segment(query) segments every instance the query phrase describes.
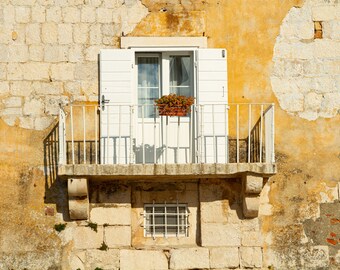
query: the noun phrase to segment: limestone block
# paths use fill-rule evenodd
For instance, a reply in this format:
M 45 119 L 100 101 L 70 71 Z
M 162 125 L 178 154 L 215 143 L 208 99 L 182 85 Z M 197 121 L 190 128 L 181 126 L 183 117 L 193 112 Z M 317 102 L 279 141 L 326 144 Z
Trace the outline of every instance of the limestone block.
M 263 177 L 259 176 L 251 175 L 244 175 L 243 177 L 243 181 L 246 194 L 247 193 L 254 194 L 258 194 L 262 191 L 263 185 Z
M 32 90 L 31 86 L 31 82 L 23 81 L 15 81 L 11 83 L 10 88 L 10 93 L 15 96 L 28 96 L 31 94 Z
M 85 270 L 85 265 L 84 265 L 86 258 L 86 251 L 78 251 L 80 250 L 72 252 L 72 253 L 69 260 L 69 265 L 71 269 L 76 269 Z
M 328 246 L 315 246 L 311 247 L 305 247 L 301 248 L 299 252 L 302 255 L 300 256 L 301 264 L 307 269 L 328 269 L 329 265 L 329 250 Z
M 320 110 L 319 115 L 326 118 L 332 117 L 336 115 L 337 115 L 338 111 L 340 108 L 340 93 L 328 93 L 330 94 L 325 94 L 323 95 L 323 99 Z
M 111 23 L 112 21 L 112 9 L 103 8 L 99 8 L 96 10 L 97 18 L 97 22 L 102 23 Z
M 168 269 L 168 261 L 166 255 L 162 251 L 154 250 L 120 250 L 120 270 L 132 270 L 130 269 L 139 270 L 164 270 Z
M 17 23 L 28 23 L 30 21 L 31 9 L 28 7 L 21 6 L 17 6 L 15 9 L 15 18 Z
M 326 38 L 330 38 L 330 39 L 339 41 L 340 39 L 340 21 L 331 21 L 329 22 L 325 22 L 321 25 L 323 25 L 323 36 Z
M 9 89 L 10 91 L 9 84 L 8 82 L 0 81 L 0 96 L 4 96 L 8 94 L 9 94 Z
M 102 0 L 103 4 L 104 7 L 111 8 L 117 8 L 121 6 L 123 5 L 121 4 L 125 4 L 125 5 L 130 1 L 124 0 L 126 1 L 120 0 L 116 1 L 108 0 Z M 95 0 L 92 2 L 97 2 L 100 0 Z
M 3 103 L 5 107 L 21 107 L 22 103 L 22 98 L 20 97 L 10 97 L 8 98 L 3 100 Z
M 0 109 L 0 115 L 2 115 L 2 117 L 1 117 L 4 122 L 8 125 L 10 126 L 14 126 L 16 123 L 18 118 L 16 117 L 19 115 L 3 115 L 2 111 Z
M 38 22 L 39 23 L 45 22 L 46 20 L 46 9 L 44 7 L 40 6 L 34 6 L 31 11 L 32 21 L 34 23 Z
M 72 35 L 73 29 L 71 24 L 58 24 L 58 38 L 59 44 L 72 44 L 73 40 L 73 36 Z
M 62 11 L 63 21 L 69 23 L 75 23 L 80 22 L 80 9 L 76 8 L 78 7 L 67 6 L 67 7 L 62 8 Z
M 74 42 L 79 44 L 83 44 L 87 43 L 87 42 L 89 38 L 89 26 L 86 24 L 75 24 L 73 28 L 73 34 Z
M 321 94 L 332 92 L 332 91 L 334 88 L 334 79 L 330 76 L 321 76 L 323 77 L 318 76 L 314 76 L 312 83 L 311 89 L 313 89 L 316 93 Z
M 38 44 L 41 42 L 40 33 L 40 24 L 28 24 L 26 27 L 26 43 L 29 44 Z
M 340 57 L 340 42 L 335 41 L 327 39 L 317 39 L 315 40 L 314 41 L 314 54 L 316 58 L 336 58 Z
M 52 6 L 47 9 L 46 10 L 46 20 L 47 22 L 51 22 L 60 23 L 62 18 L 61 13 L 61 8 L 57 6 Z
M 214 247 L 214 246 L 218 247 L 225 246 L 223 247 L 237 246 L 241 246 L 241 235 L 240 226 L 236 224 L 223 224 L 205 223 L 201 223 L 201 238 L 202 246 L 210 247 Z
M 98 76 L 98 67 L 96 62 L 92 63 L 80 63 L 76 64 L 75 69 L 75 79 L 78 80 L 90 81 L 97 80 Z
M 80 82 L 66 82 L 64 85 L 64 90 L 68 93 L 72 95 L 79 95 L 80 93 Z
M 319 109 L 321 104 L 322 100 L 323 99 L 321 94 L 318 94 L 314 92 L 310 92 L 305 96 L 304 105 L 304 109 L 308 111 L 315 111 Z
M 314 44 L 312 43 L 292 42 L 291 43 L 285 42 L 280 42 L 276 44 L 274 48 L 274 54 L 280 56 L 280 58 L 296 59 L 300 59 L 304 60 L 313 59 L 314 57 Z
M 259 247 L 240 247 L 240 261 L 241 267 L 251 268 L 255 267 L 259 268 L 262 267 L 262 249 Z
M 23 71 L 24 79 L 27 80 L 35 80 L 48 81 L 49 79 L 49 67 L 50 65 L 46 63 L 30 62 L 31 63 L 27 63 L 23 64 Z
M 60 45 L 62 46 L 56 45 L 46 45 L 45 48 L 44 57 L 44 61 L 49 62 L 66 62 L 68 59 L 68 47 L 66 46 Z
M 12 24 L 15 23 L 15 10 L 14 6 L 10 5 L 6 5 L 3 9 L 3 13 L 4 21 L 8 23 L 8 24 Z
M 16 41 L 14 42 L 19 45 L 20 43 L 21 45 L 25 44 L 26 40 L 26 24 L 16 24 L 15 28 L 13 28 L 13 31 L 11 31 L 10 37 L 12 41 Z
M 28 53 L 28 46 L 26 45 L 11 45 L 8 49 L 8 56 L 12 63 L 13 62 L 26 62 L 28 59 L 29 54 Z
M 46 96 L 45 105 L 45 110 L 44 108 L 45 114 L 50 115 L 58 116 L 59 114 L 59 109 L 61 104 L 63 106 L 69 103 L 68 102 L 69 97 L 67 96 Z
M 209 268 L 209 250 L 205 248 L 183 248 L 181 249 L 172 249 L 170 253 L 170 268 L 173 269 L 200 269 Z
M 19 126 L 26 129 L 34 129 L 34 118 L 30 117 L 29 117 L 25 116 L 27 117 L 19 117 Z
M 103 229 L 102 227 L 98 227 L 96 232 L 89 227 L 81 226 L 77 227 L 76 226 L 73 237 L 74 243 L 74 248 L 79 249 L 96 249 L 100 247 L 103 241 Z
M 56 23 L 52 22 L 42 23 L 42 41 L 45 43 L 56 43 L 58 39 L 58 27 Z
M 140 1 L 134 2 L 136 1 L 131 1 L 131 6 L 127 11 L 127 22 L 130 24 L 138 24 L 142 19 L 148 15 L 148 10 Z M 125 5 L 128 6 L 127 1 L 125 1 Z
M 34 61 L 43 61 L 44 57 L 44 46 L 42 45 L 30 45 L 29 48 L 29 60 Z
M 131 227 L 129 226 L 108 226 L 104 228 L 105 232 L 105 239 L 106 243 L 110 249 L 111 248 L 114 247 L 131 246 Z
M 91 221 L 100 225 L 106 224 L 113 225 L 131 225 L 131 208 L 129 204 L 127 205 L 120 205 L 122 204 L 116 205 L 109 205 L 109 204 L 105 206 L 107 207 L 95 207 L 91 209 L 90 214 L 90 219 Z
M 36 130 L 43 130 L 49 127 L 53 122 L 55 118 L 51 116 L 45 116 L 41 117 L 36 117 L 34 121 L 34 125 Z
M 220 223 L 227 222 L 228 218 L 227 214 L 229 209 L 228 202 L 223 202 L 219 200 L 217 201 L 202 201 L 200 206 L 201 212 L 201 218 L 202 222 L 207 223 Z
M 80 45 L 76 45 L 75 43 L 69 50 L 69 54 L 68 59 L 69 57 L 69 62 L 74 62 L 74 63 L 78 62 L 82 62 L 84 59 L 83 47 Z
M 23 114 L 27 116 L 39 116 L 43 114 L 43 110 L 44 106 L 42 100 L 38 99 L 35 99 L 25 98 L 25 102 L 23 108 Z
M 90 249 L 86 251 L 86 259 L 83 261 L 86 261 L 86 265 L 87 269 L 94 269 L 97 267 L 104 269 L 108 269 L 117 270 L 119 269 L 119 257 L 120 253 L 118 249 L 112 249 L 105 251 L 97 250 L 95 249 L 93 250 Z M 75 269 L 77 268 L 72 268 Z
M 0 115 L 5 116 L 21 116 L 22 114 L 22 108 L 6 108 L 1 111 L 0 110 Z
M 0 49 L 2 53 L 0 55 L 0 61 L 3 62 L 8 62 L 9 58 L 9 53 L 8 46 L 6 45 L 0 45 Z M 2 40 L 1 36 L 1 32 L 0 35 L 0 40 Z M 0 32 L 1 30 L 1 25 L 0 27 Z
M 243 232 L 242 233 L 242 243 L 241 241 L 242 246 L 259 247 L 263 246 L 262 245 L 262 241 L 261 234 L 259 231 L 245 231 Z
M 79 6 L 84 4 L 84 1 L 82 0 L 69 0 L 67 1 L 68 5 L 75 6 Z
M 7 72 L 7 65 L 5 63 L 1 64 L 0 62 L 0 80 L 6 80 Z M 0 92 L 1 94 L 1 89 Z
M 250 218 L 256 217 L 258 216 L 259 204 L 260 200 L 259 196 L 255 197 L 245 197 L 243 201 L 243 213 L 245 217 Z
M 239 267 L 240 261 L 239 255 L 239 251 L 238 247 L 226 247 L 224 248 L 214 248 L 210 249 L 210 268 L 216 268 L 220 269 L 231 268 L 235 268 Z
M 260 229 L 259 223 L 259 219 L 257 218 L 253 218 L 251 219 L 242 219 L 241 226 L 241 231 L 259 231 Z
M 296 36 L 300 39 L 302 39 L 309 40 L 314 38 L 314 25 L 312 21 L 305 21 L 297 24 L 296 31 Z
M 97 45 L 95 46 L 88 46 L 90 47 L 86 48 L 85 53 L 85 59 L 88 61 L 96 61 L 98 60 L 98 56 L 101 49 L 103 49 L 103 46 Z
M 91 23 L 95 22 L 96 18 L 96 13 L 95 8 L 88 6 L 83 6 L 81 10 L 81 22 Z
M 336 10 L 335 6 L 332 6 L 326 5 L 324 6 L 318 6 L 312 7 L 312 15 L 313 21 L 329 21 L 335 19 L 336 15 Z
M 301 93 L 294 93 L 290 94 L 283 94 L 277 97 L 279 98 L 281 108 L 287 111 L 292 112 L 299 112 L 303 111 L 304 105 L 304 95 Z
M 52 80 L 58 80 L 63 81 L 70 80 L 70 81 L 74 80 L 75 66 L 75 64 L 71 63 L 61 63 L 59 64 L 55 64 L 51 65 L 51 76 Z
M 259 216 L 269 216 L 273 214 L 273 206 L 271 204 L 265 203 L 264 204 L 260 204 L 259 209 Z
M 63 84 L 60 82 L 33 82 L 32 84 L 32 88 L 33 88 L 35 93 L 39 95 L 61 95 L 63 92 Z M 60 99 L 63 97 L 54 97 Z
M 102 42 L 102 41 L 101 24 L 94 24 L 90 26 L 89 37 L 90 44 L 94 45 L 103 43 Z
M 18 5 L 29 6 L 33 6 L 35 4 L 36 0 L 11 0 L 11 3 L 14 5 Z

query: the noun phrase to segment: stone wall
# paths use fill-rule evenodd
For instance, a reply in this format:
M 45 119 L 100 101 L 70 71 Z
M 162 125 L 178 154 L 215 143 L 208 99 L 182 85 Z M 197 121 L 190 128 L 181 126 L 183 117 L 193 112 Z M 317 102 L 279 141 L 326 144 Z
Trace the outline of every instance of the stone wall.
M 243 216 L 242 207 L 242 184 L 241 179 L 211 179 L 187 180 L 176 183 L 169 179 L 165 182 L 150 182 L 144 181 L 132 182 L 112 180 L 100 183 L 90 180 L 90 206 L 89 221 L 75 222 L 68 222 L 66 229 L 58 234 L 63 240 L 63 246 L 69 250 L 66 261 L 64 265 L 65 269 L 93 269 L 97 267 L 112 269 L 194 269 L 260 268 L 264 265 L 262 247 L 259 218 L 248 219 Z M 184 203 L 188 205 L 189 216 L 188 220 L 189 226 L 188 237 L 183 236 L 155 237 L 144 237 L 143 233 L 144 227 L 143 207 L 145 203 L 153 203 Z
M 137 269 L 141 267 L 161 269 L 205 268 L 256 267 L 260 264 L 277 269 L 337 269 L 340 262 L 338 234 L 339 226 L 339 146 L 340 142 L 338 104 L 339 81 L 338 26 L 339 4 L 337 0 L 280 0 L 254 1 L 236 0 L 230 1 L 124 0 L 1 0 L 0 5 L 0 185 L 0 269 L 95 269 L 101 263 L 103 269 Z M 267 183 L 261 197 L 258 224 L 244 224 L 251 221 L 236 218 L 238 206 L 228 203 L 218 187 L 230 194 L 230 188 L 219 184 L 205 188 L 217 193 L 217 201 L 202 202 L 201 209 L 207 213 L 202 231 L 205 235 L 214 234 L 213 227 L 227 228 L 234 231 L 232 240 L 236 246 L 217 246 L 206 237 L 204 241 L 207 245 L 187 248 L 148 250 L 127 248 L 126 238 L 108 243 L 111 247 L 108 251 L 98 250 L 107 233 L 120 236 L 119 230 L 127 231 L 130 226 L 127 220 L 108 220 L 112 224 L 105 227 L 100 217 L 115 209 L 106 207 L 113 204 L 120 213 L 126 213 L 131 206 L 124 197 L 128 190 L 114 201 L 104 200 L 106 193 L 96 193 L 96 188 L 90 192 L 92 217 L 98 224 L 98 234 L 87 227 L 87 223 L 68 222 L 66 184 L 56 179 L 56 170 L 44 162 L 54 152 L 45 151 L 44 142 L 57 118 L 59 103 L 78 102 L 98 102 L 98 51 L 102 48 L 118 48 L 121 35 L 138 36 L 207 36 L 209 48 L 226 48 L 228 52 L 228 85 L 230 102 L 267 102 L 276 104 L 276 155 L 278 174 Z M 218 212 L 222 223 L 211 222 L 208 209 Z M 59 234 L 53 229 L 54 225 L 67 222 L 66 230 Z M 74 244 L 81 247 L 84 240 L 89 249 L 75 249 Z M 320 24 L 323 38 L 314 38 L 313 33 L 320 35 Z M 258 230 L 263 242 L 259 247 Z M 141 260 L 146 264 L 130 265 Z M 223 230 L 222 240 L 229 236 Z M 91 240 L 81 238 L 83 232 Z M 117 243 L 124 245 L 120 249 L 116 248 Z
M 320 117 L 331 118 L 339 114 L 340 110 L 340 9 L 337 1 L 323 1 L 307 1 L 303 7 L 292 8 L 283 21 L 274 49 L 274 69 L 271 79 L 273 90 L 279 101 L 281 108 L 291 114 L 296 115 L 308 120 L 314 120 Z
M 147 8 L 139 0 L 94 0 L 50 1 L 46 0 L 14 1 L 0 1 L 0 48 L 1 52 L 0 61 L 0 117 L 10 126 L 16 126 L 28 129 L 44 130 L 55 120 L 59 110 L 59 104 L 63 105 L 73 102 L 98 102 L 98 54 L 100 49 L 119 47 L 119 37 L 130 33 L 135 27 L 148 13 Z

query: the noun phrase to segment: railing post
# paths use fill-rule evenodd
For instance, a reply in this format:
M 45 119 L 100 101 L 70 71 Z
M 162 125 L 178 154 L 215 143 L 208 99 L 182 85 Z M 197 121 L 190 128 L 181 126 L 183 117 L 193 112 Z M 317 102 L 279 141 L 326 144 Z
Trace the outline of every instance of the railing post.
M 82 106 L 83 122 L 83 152 L 84 164 L 86 164 L 86 113 L 85 106 Z
M 73 116 L 73 105 L 71 104 L 70 110 L 70 114 L 71 130 L 71 139 L 72 155 L 72 162 L 73 166 L 75 164 L 75 160 L 74 145 L 74 133 Z
M 65 128 L 65 123 L 66 117 L 64 112 L 62 108 L 60 106 L 59 113 L 59 123 L 58 127 L 59 137 L 59 162 L 57 162 L 61 165 L 66 163 L 66 154 L 65 143 L 66 139 Z
M 275 161 L 274 148 L 274 104 L 271 104 L 269 108 L 266 110 L 265 115 L 265 145 L 266 149 L 265 154 L 266 163 L 274 163 Z
M 130 135 L 130 164 L 134 163 L 133 162 L 133 124 L 134 116 L 133 118 L 134 110 L 134 106 L 132 105 L 130 105 L 130 133 L 129 131 Z M 137 111 L 138 113 L 138 109 L 137 107 Z

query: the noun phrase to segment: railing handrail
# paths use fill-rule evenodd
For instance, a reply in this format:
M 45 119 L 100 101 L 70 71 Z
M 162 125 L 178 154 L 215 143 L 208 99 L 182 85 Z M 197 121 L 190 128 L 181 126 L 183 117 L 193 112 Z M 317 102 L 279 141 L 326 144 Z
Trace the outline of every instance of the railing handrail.
M 236 123 L 236 163 L 241 162 L 240 150 L 246 138 L 246 155 L 248 163 L 258 162 L 275 163 L 274 138 L 274 115 L 275 103 L 198 103 L 191 105 L 192 111 L 187 114 L 195 117 L 193 121 L 191 116 L 186 122 L 190 127 L 189 132 L 194 132 L 188 137 L 193 141 L 189 141 L 189 157 L 190 163 L 203 162 L 208 162 L 203 157 L 206 153 L 205 140 L 212 140 L 213 154 L 214 163 L 218 163 L 217 154 L 223 146 L 218 143 L 221 137 L 225 137 L 224 142 L 224 151 L 226 151 L 225 162 L 229 162 L 230 151 L 229 112 L 236 109 L 236 121 L 231 123 Z M 95 164 L 103 164 L 108 162 L 108 160 L 98 160 L 99 152 L 105 150 L 107 154 L 110 147 L 118 147 L 111 141 L 111 146 L 107 143 L 115 136 L 110 135 L 109 125 L 116 125 L 116 131 L 119 144 L 119 148 L 117 148 L 118 164 L 121 157 L 121 150 L 124 151 L 123 155 L 129 155 L 128 159 L 131 164 L 135 162 L 136 151 L 132 143 L 138 135 L 134 130 L 134 118 L 139 119 L 143 130 L 145 124 L 155 123 L 158 118 L 158 110 L 153 111 L 152 115 L 145 113 L 143 108 L 139 116 L 139 112 L 140 108 L 159 107 L 155 104 L 131 104 L 123 103 L 87 104 L 71 103 L 64 106 L 60 106 L 59 120 L 59 164 L 67 164 L 68 146 L 66 142 L 66 134 L 71 134 L 71 163 L 76 165 L 75 156 L 75 143 L 82 141 L 83 161 L 86 165 L 87 147 L 87 122 L 86 118 L 94 108 L 94 127 L 95 139 L 91 139 L 95 144 Z M 105 117 L 107 129 L 105 138 L 100 134 L 99 125 L 104 118 L 98 118 L 98 113 L 101 109 L 102 105 L 109 108 Z M 180 148 L 180 125 L 182 123 L 178 117 L 178 126 L 174 126 L 175 121 L 171 120 L 171 124 L 173 128 L 177 128 L 177 147 L 169 146 L 167 140 L 165 151 L 171 148 L 176 149 L 175 158 L 177 163 Z M 80 114 L 82 121 L 77 122 L 77 132 L 82 131 L 83 135 L 82 140 L 75 140 L 74 135 L 74 113 L 80 109 Z M 241 118 L 244 123 L 244 118 L 248 116 L 241 133 L 248 129 L 248 137 L 240 137 Z M 130 139 L 129 149 L 122 150 L 120 143 L 125 137 Z M 145 153 L 144 132 L 142 130 L 143 163 L 145 163 Z M 70 116 L 70 130 L 66 133 L 66 120 L 68 113 Z M 129 124 L 129 136 L 122 131 L 122 125 Z M 259 157 L 255 157 L 255 153 L 251 153 L 251 148 L 256 146 L 259 152 Z M 260 114 L 253 118 L 253 108 L 258 107 L 255 111 L 258 115 L 259 107 L 261 111 Z M 129 120 L 122 120 L 122 114 L 129 115 Z M 118 107 L 114 112 L 114 119 L 108 116 L 113 113 L 113 107 Z M 100 150 L 100 145 L 104 143 L 106 139 L 105 149 Z M 154 160 L 156 160 L 156 143 L 154 145 Z M 222 126 L 217 125 L 223 125 L 225 131 L 224 135 L 221 135 Z M 166 123 L 166 128 L 164 132 L 169 132 L 169 127 Z M 154 140 L 156 135 L 156 125 L 154 125 Z M 253 135 L 255 131 L 259 133 L 258 138 Z M 217 107 L 224 107 L 223 111 Z M 164 161 L 167 162 L 167 153 Z M 129 108 L 129 110 L 122 109 L 124 107 Z M 68 106 L 71 110 L 65 110 Z M 240 115 L 241 107 L 243 113 Z M 218 132 L 214 129 L 218 127 Z M 209 122 L 205 123 L 207 118 Z M 168 119 L 164 122 L 168 123 Z M 164 133 L 162 137 L 164 141 Z M 256 126 L 258 126 L 258 132 Z

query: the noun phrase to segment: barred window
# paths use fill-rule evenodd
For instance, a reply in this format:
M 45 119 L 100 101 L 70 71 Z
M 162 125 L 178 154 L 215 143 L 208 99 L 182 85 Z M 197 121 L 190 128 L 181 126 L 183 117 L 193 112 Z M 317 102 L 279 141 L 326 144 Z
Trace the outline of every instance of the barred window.
M 188 210 L 186 204 L 158 204 L 155 203 L 151 204 L 144 204 L 144 237 L 167 237 L 169 236 L 174 237 L 184 236 L 188 237 Z

